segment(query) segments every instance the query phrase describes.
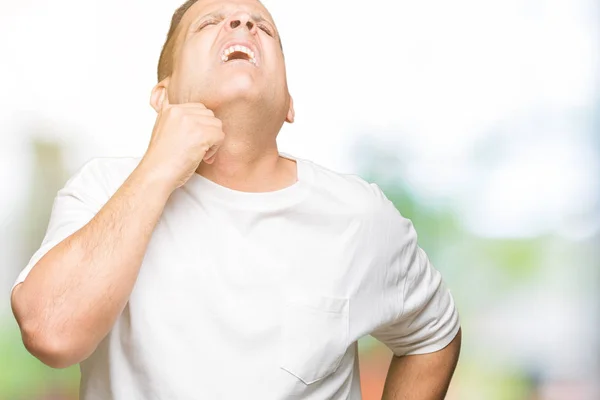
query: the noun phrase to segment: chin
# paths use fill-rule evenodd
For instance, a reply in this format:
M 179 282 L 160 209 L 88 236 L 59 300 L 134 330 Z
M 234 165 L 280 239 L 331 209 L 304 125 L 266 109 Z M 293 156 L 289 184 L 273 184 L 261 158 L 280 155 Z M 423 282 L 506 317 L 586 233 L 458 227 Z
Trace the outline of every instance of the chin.
M 253 81 L 249 79 L 245 80 L 241 79 L 235 79 L 226 83 L 219 88 L 218 93 L 216 97 L 222 100 L 221 103 L 228 102 L 238 99 L 239 100 L 255 100 L 261 98 L 261 91 Z

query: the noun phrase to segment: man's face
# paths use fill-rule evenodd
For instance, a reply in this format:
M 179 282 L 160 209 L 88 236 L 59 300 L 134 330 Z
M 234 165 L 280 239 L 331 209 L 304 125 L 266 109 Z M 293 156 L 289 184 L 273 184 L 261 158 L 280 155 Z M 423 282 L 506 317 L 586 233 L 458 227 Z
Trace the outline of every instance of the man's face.
M 169 85 L 173 103 L 202 102 L 209 108 L 215 109 L 224 104 L 239 101 L 259 102 L 274 112 L 286 112 L 289 107 L 289 96 L 286 79 L 285 66 L 278 33 L 271 16 L 262 4 L 255 0 L 200 0 L 187 11 L 182 20 L 174 52 L 174 66 Z

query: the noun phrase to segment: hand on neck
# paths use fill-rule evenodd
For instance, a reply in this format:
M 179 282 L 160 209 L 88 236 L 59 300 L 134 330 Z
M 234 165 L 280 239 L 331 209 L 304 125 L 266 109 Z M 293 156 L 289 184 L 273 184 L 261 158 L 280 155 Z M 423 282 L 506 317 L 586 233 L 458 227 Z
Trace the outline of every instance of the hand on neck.
M 297 181 L 296 162 L 279 156 L 276 139 L 285 121 L 291 122 L 289 114 L 290 102 L 278 106 L 261 97 L 244 96 L 228 97 L 214 97 L 210 99 L 203 99 L 199 96 L 190 96 L 184 100 L 190 102 L 202 102 L 222 122 L 224 139 L 211 165 L 202 161 L 195 172 L 212 181 L 234 190 L 250 192 L 265 192 L 279 190 L 292 185 Z

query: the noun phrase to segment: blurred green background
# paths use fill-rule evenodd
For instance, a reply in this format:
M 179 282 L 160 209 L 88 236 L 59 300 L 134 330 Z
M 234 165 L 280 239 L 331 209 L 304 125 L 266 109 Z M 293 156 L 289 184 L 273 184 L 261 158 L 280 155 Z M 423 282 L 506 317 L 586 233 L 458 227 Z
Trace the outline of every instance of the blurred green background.
M 296 124 L 284 127 L 279 140 L 280 150 L 378 183 L 404 216 L 413 220 L 421 245 L 444 276 L 460 311 L 463 329 L 463 350 L 448 400 L 600 400 L 600 184 L 599 6 L 597 1 L 514 1 L 428 0 L 416 3 L 373 1 L 368 5 L 337 1 L 270 2 L 266 1 L 284 38 L 289 81 L 299 119 Z M 55 193 L 75 170 L 92 156 L 142 155 L 155 118 L 147 99 L 154 80 L 154 68 L 171 13 L 181 2 L 60 1 L 53 2 L 0 0 L 0 50 L 4 56 L 0 71 L 7 78 L 0 99 L 0 287 L 4 300 L 0 305 L 0 400 L 77 399 L 79 369 L 52 370 L 27 354 L 9 308 L 9 288 L 43 238 Z M 391 353 L 370 336 L 359 341 L 363 399 L 379 400 Z M 360 29 L 344 29 L 343 21 L 359 21 Z M 378 17 L 365 20 L 364 12 L 376 8 Z

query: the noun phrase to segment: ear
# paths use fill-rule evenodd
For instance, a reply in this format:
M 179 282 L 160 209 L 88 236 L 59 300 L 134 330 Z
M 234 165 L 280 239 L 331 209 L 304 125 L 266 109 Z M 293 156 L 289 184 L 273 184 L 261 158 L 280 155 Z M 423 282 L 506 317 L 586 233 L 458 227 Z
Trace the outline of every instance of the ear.
M 293 123 L 295 118 L 295 112 L 293 104 L 293 99 L 291 95 L 290 96 L 290 103 L 287 115 L 286 117 L 286 121 L 289 123 Z
M 154 110 L 158 113 L 161 109 L 163 107 L 163 103 L 167 95 L 169 80 L 169 78 L 165 78 L 164 80 L 160 82 L 153 88 L 151 93 L 150 104 Z

